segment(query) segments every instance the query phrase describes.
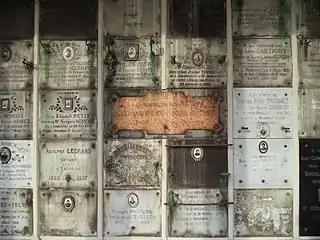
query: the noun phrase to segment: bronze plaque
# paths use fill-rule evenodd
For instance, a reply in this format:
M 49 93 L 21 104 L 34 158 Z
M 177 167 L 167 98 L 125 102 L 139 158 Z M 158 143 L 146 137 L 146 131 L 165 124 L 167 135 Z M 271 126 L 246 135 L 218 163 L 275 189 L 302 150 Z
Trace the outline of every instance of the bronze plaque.
M 118 131 L 127 131 L 131 130 L 140 131 L 144 131 L 151 135 L 184 135 L 187 130 L 208 130 L 217 133 L 224 128 L 220 122 L 220 104 L 223 100 L 222 96 L 216 93 L 209 96 L 187 96 L 182 92 L 155 92 L 153 93 L 149 93 L 144 96 L 133 97 L 133 96 L 115 98 L 114 106 L 112 115 L 113 119 L 113 123 L 109 129 L 113 134 L 117 134 Z

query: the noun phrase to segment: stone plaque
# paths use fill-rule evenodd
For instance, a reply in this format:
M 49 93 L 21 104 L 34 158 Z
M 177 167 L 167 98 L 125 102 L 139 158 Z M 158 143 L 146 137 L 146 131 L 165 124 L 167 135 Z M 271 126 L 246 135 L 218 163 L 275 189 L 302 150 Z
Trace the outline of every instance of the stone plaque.
M 292 88 L 233 88 L 234 134 L 234 138 L 292 138 L 292 92 Z
M 110 237 L 115 236 L 139 236 L 148 237 L 146 236 L 160 237 L 161 223 L 160 206 L 161 196 L 159 190 L 137 190 L 133 191 L 129 190 L 107 190 L 105 193 L 105 235 Z
M 237 87 L 241 86 L 252 87 L 266 87 L 291 86 L 292 80 L 291 44 L 289 39 L 236 39 L 234 46 L 234 86 Z
M 114 186 L 159 186 L 162 174 L 161 161 L 161 140 L 107 140 L 105 147 L 105 187 Z
M 233 34 L 236 36 L 288 36 L 290 33 L 291 16 L 290 13 L 291 4 L 290 0 L 271 0 L 267 1 L 247 0 L 234 0 L 233 3 Z
M 43 141 L 40 146 L 40 184 L 42 188 L 95 188 L 97 185 L 97 164 L 96 143 L 93 141 L 72 141 Z
M 211 37 L 226 38 L 226 0 L 214 0 L 216 1 L 208 0 L 168 0 L 168 35 L 171 37 L 197 37 L 204 38 Z
M 234 233 L 236 237 L 288 237 L 292 236 L 293 220 L 292 221 L 293 203 L 292 190 L 276 189 L 261 189 L 257 190 L 234 190 L 235 197 L 234 210 Z
M 293 168 L 292 170 L 293 148 L 293 139 L 234 139 L 234 165 L 233 169 L 235 170 L 233 178 L 234 180 L 234 188 L 241 189 L 270 188 L 292 188 L 292 176 Z
M 172 187 L 227 187 L 228 182 L 228 178 L 224 176 L 228 173 L 227 148 L 227 144 L 225 141 L 217 142 L 219 141 L 209 140 L 194 140 L 196 141 L 188 140 L 187 142 L 184 140 L 173 140 L 168 143 L 168 175 L 169 185 Z
M 110 0 L 104 0 L 104 12 L 105 34 L 119 36 L 130 36 L 139 37 L 156 36 L 160 36 L 160 29 L 161 15 L 160 17 L 161 1 L 159 0 L 116 0 L 118 1 Z
M 0 214 L 1 218 L 0 227 L 0 236 L 28 236 L 32 235 L 33 231 L 33 197 L 32 190 L 14 189 L 0 189 Z
M 33 163 L 32 162 L 33 156 L 32 141 L 22 141 L 24 140 L 15 141 L 0 141 L 0 188 L 32 188 L 32 167 Z
M 27 91 L 1 91 L 0 94 L 0 139 L 14 140 L 31 139 L 32 137 L 32 93 Z
M 227 85 L 227 65 L 226 58 L 227 52 L 225 40 L 211 39 L 210 40 L 204 39 L 197 39 L 172 39 L 168 40 L 168 55 L 167 59 L 168 63 L 168 70 L 169 88 L 210 88 L 220 86 Z
M 177 189 L 169 193 L 169 200 L 168 205 L 170 210 L 169 223 L 169 236 L 172 237 L 195 238 L 201 238 L 224 237 L 228 236 L 228 227 L 227 204 L 225 204 L 227 194 L 226 191 L 215 189 Z
M 319 38 L 320 36 L 320 30 L 319 26 L 320 16 L 320 3 L 319 1 L 309 0 L 302 0 L 304 1 L 299 1 L 300 6 L 299 7 L 299 34 L 304 37 L 311 38 Z
M 68 190 L 57 189 L 53 190 L 40 190 L 40 227 L 41 235 L 48 236 L 48 235 L 55 236 L 96 236 L 97 226 L 97 213 L 96 204 L 97 200 L 96 193 L 92 191 L 86 191 Z
M 0 89 L 22 90 L 23 89 L 32 88 L 33 74 L 33 45 L 32 41 L 17 41 L 15 42 L 0 42 Z
M 160 38 L 156 39 L 136 39 L 132 40 L 114 39 L 115 40 L 106 39 L 105 58 L 104 62 L 106 87 L 159 87 L 161 84 L 161 62 L 162 48 L 160 44 Z
M 151 135 L 183 135 L 189 130 L 206 130 L 218 133 L 224 128 L 220 121 L 220 103 L 224 100 L 222 95 L 218 91 L 206 96 L 191 96 L 187 95 L 183 92 L 153 92 L 148 93 L 144 96 L 115 96 L 111 113 L 112 119 L 112 123 L 105 128 L 115 135 L 120 131 L 128 131 L 132 130 L 139 131 L 143 131 Z
M 300 211 L 299 216 L 300 236 L 320 236 L 320 231 L 319 227 L 320 221 L 320 179 L 320 147 L 319 139 L 300 139 L 300 181 Z
M 42 138 L 57 139 L 94 139 L 96 135 L 96 92 L 91 90 L 85 91 L 71 91 L 51 91 L 41 92 L 41 103 L 40 132 Z
M 40 84 L 41 88 L 63 89 L 96 88 L 97 72 L 97 49 L 96 42 L 86 41 L 41 41 L 40 67 L 41 67 L 40 74 Z

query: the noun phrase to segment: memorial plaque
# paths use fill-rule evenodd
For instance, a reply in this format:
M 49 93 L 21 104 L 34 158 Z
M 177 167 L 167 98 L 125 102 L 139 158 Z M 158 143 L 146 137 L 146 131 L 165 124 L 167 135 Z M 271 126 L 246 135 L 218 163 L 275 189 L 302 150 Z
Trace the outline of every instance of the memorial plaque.
M 226 237 L 228 234 L 228 227 L 227 204 L 223 204 L 226 200 L 227 194 L 226 192 L 218 189 L 178 189 L 180 190 L 175 190 L 169 193 L 169 201 L 168 203 L 170 211 L 169 222 L 169 236 L 174 237 L 195 238 Z
M 293 102 L 292 97 L 292 88 L 234 88 L 233 91 L 234 131 L 234 138 L 292 138 L 292 106 Z
M 109 190 L 105 192 L 105 235 L 110 237 L 113 236 L 127 236 L 160 237 L 161 225 L 160 203 L 161 199 L 160 190 L 138 190 L 134 191 L 128 190 Z
M 150 92 L 142 96 L 135 96 L 129 95 L 125 96 L 117 93 L 107 95 L 107 110 L 105 113 L 106 124 L 108 124 L 105 129 L 109 131 L 107 134 L 116 135 L 123 131 L 140 131 L 150 135 L 186 135 L 190 131 L 207 131 L 217 135 L 224 135 L 224 118 L 226 114 L 224 111 L 224 104 L 226 99 L 224 97 L 225 91 L 206 92 L 206 96 L 199 94 L 197 96 L 197 91 L 192 92 Z
M 301 139 L 300 142 L 300 182 L 300 211 L 299 216 L 300 236 L 320 236 L 320 228 L 319 230 L 320 216 L 319 212 L 320 210 L 320 146 L 319 139 Z
M 97 37 L 97 13 L 98 1 L 96 0 L 81 1 L 75 0 L 70 0 L 66 1 L 62 0 L 47 0 L 40 2 L 40 7 L 41 11 L 40 18 L 40 35 L 47 39 L 55 39 L 53 40 L 62 39 L 81 39 L 85 40 L 95 38 Z
M 234 86 L 237 87 L 241 86 L 246 87 L 268 87 L 291 86 L 292 80 L 291 44 L 289 39 L 236 39 L 234 46 L 235 49 L 234 54 Z
M 41 45 L 40 64 L 41 68 L 40 73 L 40 83 L 41 88 L 65 89 L 96 88 L 97 72 L 97 51 L 96 42 L 82 41 L 40 41 Z
M 160 44 L 160 39 L 142 39 L 126 40 L 116 39 L 111 41 L 107 38 L 106 42 L 105 55 L 105 75 L 106 87 L 159 87 L 161 84 L 161 62 L 162 48 Z
M 110 140 L 106 141 L 105 150 L 105 187 L 116 186 L 133 186 L 137 187 L 150 186 L 159 186 L 162 174 L 161 162 L 162 162 L 161 156 L 162 152 L 161 146 L 161 140 L 144 140 Z
M 32 87 L 33 75 L 33 43 L 30 41 L 18 41 L 14 42 L 0 42 L 0 89 L 20 90 Z
M 311 38 L 319 38 L 320 36 L 320 30 L 319 26 L 320 18 L 320 2 L 312 0 L 302 0 L 304 1 L 299 1 L 300 4 L 299 9 L 299 34 L 304 37 Z
M 227 144 L 225 141 L 217 142 L 219 141 L 209 140 L 188 141 L 182 140 L 173 140 L 169 142 L 168 157 L 169 157 L 168 168 L 168 177 L 170 186 L 175 187 L 227 187 L 228 182 L 228 178 L 225 176 L 228 172 L 227 149 Z
M 170 39 L 168 42 L 168 68 L 169 88 L 211 88 L 219 86 L 227 86 L 227 67 L 226 58 L 227 52 L 225 40 L 211 39 L 210 40 L 204 39 L 197 39 Z
M 214 0 L 216 1 L 208 0 L 168 0 L 168 11 L 169 15 L 168 20 L 168 36 L 173 37 L 211 37 L 226 38 L 226 0 Z
M 96 236 L 97 226 L 97 211 L 96 207 L 97 197 L 95 192 L 91 191 L 86 191 L 66 190 L 57 189 L 53 190 L 40 190 L 40 219 L 41 235 L 46 236 L 50 235 L 53 236 Z
M 110 0 L 104 0 L 104 12 L 105 34 L 119 36 L 132 36 L 137 37 L 158 36 L 160 35 L 161 11 L 161 0 L 116 0 L 118 1 Z
M 293 160 L 293 139 L 287 139 L 234 139 L 234 165 L 233 169 L 235 170 L 233 178 L 234 180 L 234 188 L 241 189 L 270 188 L 292 188 L 292 176 L 293 168 L 292 170 Z
M 34 35 L 34 0 L 0 0 L 0 40 L 27 39 L 33 39 Z
M 234 190 L 235 197 L 234 210 L 234 225 L 235 237 L 292 237 L 293 220 L 292 218 L 293 210 L 293 203 L 292 190 L 276 189 L 266 189 L 262 190 Z
M 17 141 L 0 141 L 0 188 L 32 188 L 32 163 L 33 156 L 32 147 L 32 141 L 26 141 L 21 140 Z
M 31 139 L 32 137 L 32 93 L 24 91 L 0 91 L 0 139 L 14 140 Z
M 1 205 L 0 214 L 1 218 L 0 229 L 0 236 L 31 236 L 33 232 L 33 197 L 32 190 L 22 189 L 0 189 L 0 207 Z
M 72 141 L 43 141 L 40 146 L 40 184 L 42 188 L 95 188 L 97 185 L 97 164 L 96 143 L 93 141 Z
M 233 34 L 236 36 L 288 36 L 290 33 L 290 22 L 291 18 L 290 11 L 290 0 L 271 0 L 267 1 L 247 0 L 234 0 L 233 3 Z
M 95 91 L 87 90 L 89 91 L 49 91 L 40 93 L 41 101 L 40 133 L 42 138 L 51 139 L 55 139 L 57 138 L 62 140 L 71 139 L 94 139 L 96 135 L 96 95 Z

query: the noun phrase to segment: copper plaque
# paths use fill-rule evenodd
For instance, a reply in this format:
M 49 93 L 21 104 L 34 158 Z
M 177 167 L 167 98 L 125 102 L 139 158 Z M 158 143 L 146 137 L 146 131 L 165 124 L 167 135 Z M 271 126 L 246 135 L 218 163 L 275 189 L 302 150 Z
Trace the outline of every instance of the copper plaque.
M 217 94 L 203 97 L 195 97 L 187 96 L 181 92 L 171 92 L 163 93 L 149 93 L 142 97 L 120 97 L 116 99 L 113 114 L 113 124 L 110 130 L 115 134 L 119 131 L 134 130 L 144 131 L 152 135 L 163 134 L 182 135 L 188 130 L 209 130 L 216 133 L 223 129 L 222 125 L 219 118 L 220 114 L 220 102 L 222 102 L 223 98 Z

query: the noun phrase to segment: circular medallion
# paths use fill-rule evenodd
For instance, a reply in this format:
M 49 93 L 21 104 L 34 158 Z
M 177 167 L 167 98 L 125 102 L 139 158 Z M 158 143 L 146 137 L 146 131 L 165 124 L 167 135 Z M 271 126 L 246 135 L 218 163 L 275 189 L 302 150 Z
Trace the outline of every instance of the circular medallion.
M 127 198 L 127 202 L 130 208 L 135 208 L 137 207 L 139 203 L 139 199 L 137 195 L 138 194 L 133 193 L 129 193 L 131 194 L 128 194 Z
M 73 196 L 68 195 L 68 196 L 63 197 L 62 202 L 63 207 L 65 211 L 70 212 L 74 209 L 75 205 L 75 200 Z
M 269 135 L 270 131 L 270 130 L 269 126 L 265 123 L 264 124 L 260 124 L 258 128 L 258 132 L 257 133 L 260 138 L 265 138 Z
M 6 164 L 10 162 L 9 161 L 11 160 L 12 155 L 11 150 L 7 147 L 2 147 L 0 150 L 0 157 L 2 164 Z
M 11 48 L 6 47 L 2 47 L 1 49 L 0 47 L 1 51 L 0 56 L 0 60 L 3 62 L 7 62 L 11 59 L 12 53 L 10 49 Z
M 197 66 L 201 66 L 204 62 L 204 54 L 202 52 L 198 51 L 197 51 L 193 53 L 192 56 L 192 60 L 193 64 Z
M 265 141 L 261 141 L 259 144 L 259 152 L 263 154 L 267 153 L 268 151 L 268 143 Z
M 128 50 L 127 54 L 130 59 L 134 59 L 136 57 L 137 53 L 137 51 L 135 47 L 132 46 L 128 48 Z
M 74 52 L 73 48 L 69 47 L 65 47 L 67 48 L 64 48 L 63 53 L 63 58 L 68 61 L 69 61 L 70 59 L 71 61 L 74 56 Z
M 191 151 L 191 155 L 195 162 L 196 161 L 201 161 L 199 160 L 203 159 L 204 155 L 204 152 L 202 148 L 196 147 L 194 148 L 192 148 Z

